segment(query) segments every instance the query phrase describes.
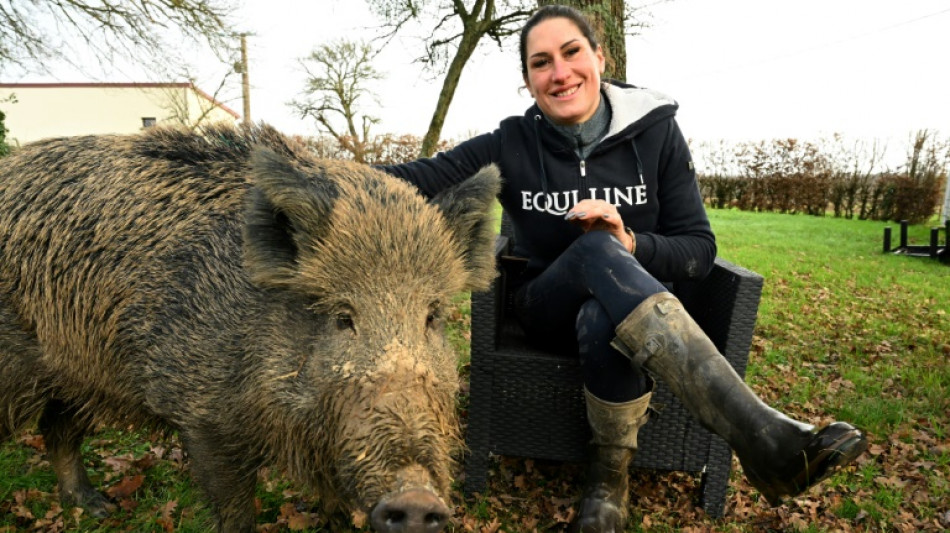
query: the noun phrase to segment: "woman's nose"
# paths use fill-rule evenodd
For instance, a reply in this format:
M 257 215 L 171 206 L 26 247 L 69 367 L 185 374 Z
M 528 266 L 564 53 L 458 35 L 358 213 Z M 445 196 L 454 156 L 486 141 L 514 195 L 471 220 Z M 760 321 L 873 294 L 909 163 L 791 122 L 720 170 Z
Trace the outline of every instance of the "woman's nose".
M 570 71 L 568 64 L 564 61 L 557 58 L 553 60 L 552 79 L 556 81 L 563 81 L 569 77 Z

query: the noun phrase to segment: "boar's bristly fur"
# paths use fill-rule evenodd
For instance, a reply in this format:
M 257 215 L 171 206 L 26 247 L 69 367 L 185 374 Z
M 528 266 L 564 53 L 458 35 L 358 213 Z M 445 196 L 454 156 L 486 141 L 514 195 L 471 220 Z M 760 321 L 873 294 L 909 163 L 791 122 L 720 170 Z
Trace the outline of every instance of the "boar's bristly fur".
M 492 204 L 500 185 L 497 169 L 490 167 L 430 203 L 408 184 L 362 164 L 314 159 L 304 147 L 267 126 L 240 129 L 219 125 L 194 132 L 172 128 L 154 128 L 133 136 L 94 136 L 53 139 L 26 146 L 0 162 L 0 416 L 0 440 L 38 418 L 63 501 L 103 516 L 110 505 L 89 483 L 78 451 L 84 435 L 97 424 L 150 426 L 178 431 L 191 458 L 190 467 L 214 507 L 219 531 L 254 531 L 253 492 L 259 467 L 271 463 L 313 491 L 326 509 L 359 514 L 421 496 L 436 517 L 447 513 L 453 461 L 460 444 L 455 404 L 458 382 L 455 354 L 442 335 L 442 312 L 457 292 L 486 286 L 494 272 Z

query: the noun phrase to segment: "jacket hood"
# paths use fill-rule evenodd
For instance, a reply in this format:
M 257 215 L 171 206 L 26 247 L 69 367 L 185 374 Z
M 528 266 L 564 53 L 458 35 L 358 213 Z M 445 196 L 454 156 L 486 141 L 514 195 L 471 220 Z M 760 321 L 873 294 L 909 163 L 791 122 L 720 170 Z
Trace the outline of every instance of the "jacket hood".
M 630 129 L 632 133 L 641 131 L 659 121 L 675 114 L 678 106 L 674 99 L 658 91 L 633 86 L 610 80 L 603 83 L 603 89 L 611 107 L 612 117 L 605 139 L 620 135 Z

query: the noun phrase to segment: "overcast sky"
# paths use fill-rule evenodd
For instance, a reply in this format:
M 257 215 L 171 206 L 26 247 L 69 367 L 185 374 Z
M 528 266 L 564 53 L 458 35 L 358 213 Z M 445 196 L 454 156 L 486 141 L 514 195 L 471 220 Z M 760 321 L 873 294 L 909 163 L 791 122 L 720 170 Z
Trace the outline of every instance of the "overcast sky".
M 628 82 L 666 92 L 680 103 L 678 119 L 686 136 L 698 140 L 742 141 L 792 137 L 812 139 L 837 133 L 856 138 L 907 139 L 914 130 L 925 128 L 950 133 L 950 0 L 807 0 L 785 1 L 737 0 L 674 0 L 654 7 L 652 26 L 628 41 Z M 314 123 L 296 118 L 286 104 L 303 88 L 304 76 L 296 61 L 330 39 L 370 37 L 372 24 L 362 0 L 245 0 L 237 18 L 239 30 L 251 32 L 249 43 L 252 119 L 271 123 L 290 133 L 314 134 Z M 494 129 L 503 117 L 521 113 L 532 102 L 519 88 L 522 84 L 515 46 L 500 50 L 490 43 L 477 52 L 464 73 L 444 128 L 443 137 L 460 138 Z M 383 120 L 375 132 L 425 134 L 442 79 L 426 77 L 412 59 L 420 55 L 420 44 L 406 40 L 388 49 L 373 64 L 387 79 L 374 87 L 380 102 L 373 112 Z M 197 72 L 199 86 L 212 91 L 216 75 L 212 68 Z M 233 98 L 227 103 L 240 113 L 241 102 Z M 118 73 L 113 81 L 139 81 Z
M 790 137 L 807 139 L 839 133 L 852 137 L 905 139 L 914 131 L 923 127 L 950 134 L 950 3 L 946 0 L 815 0 L 777 1 L 745 0 L 675 0 L 653 7 L 652 27 L 628 41 L 628 82 L 666 92 L 680 103 L 679 121 L 686 136 L 701 140 L 753 140 Z M 361 2 L 267 2 L 251 0 L 242 15 L 257 35 L 251 39 L 252 115 L 288 129 L 310 131 L 313 125 L 295 119 L 284 104 L 303 86 L 294 60 L 331 37 L 366 35 L 367 16 Z M 463 76 L 444 128 L 445 137 L 464 137 L 473 132 L 491 131 L 505 115 L 521 114 L 532 101 L 518 89 L 522 84 L 516 50 L 488 45 L 477 54 Z M 424 134 L 442 81 L 424 78 L 418 65 L 409 62 L 419 50 L 413 41 L 404 42 L 411 50 L 390 49 L 374 65 L 388 77 L 379 87 L 381 132 Z

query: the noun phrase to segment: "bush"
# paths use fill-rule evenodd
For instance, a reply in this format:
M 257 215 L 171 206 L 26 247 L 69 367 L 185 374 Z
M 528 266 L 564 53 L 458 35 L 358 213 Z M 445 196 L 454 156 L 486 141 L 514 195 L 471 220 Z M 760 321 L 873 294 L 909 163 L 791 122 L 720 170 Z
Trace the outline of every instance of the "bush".
M 888 172 L 875 175 L 774 175 L 762 177 L 748 177 L 700 176 L 699 181 L 705 203 L 715 208 L 736 207 L 742 210 L 793 214 L 802 213 L 818 216 L 831 212 L 837 217 L 893 221 L 906 220 L 914 224 L 926 221 L 935 213 L 942 197 L 945 175 L 916 178 L 902 173 Z
M 5 127 L 5 113 L 0 109 L 0 157 L 7 156 L 10 152 L 10 146 L 6 142 L 6 135 L 7 131 Z
M 866 165 L 856 153 L 843 153 L 840 144 L 829 150 L 818 144 L 789 139 L 736 145 L 732 154 L 726 153 L 722 144 L 712 147 L 712 172 L 708 175 L 699 174 L 700 189 L 705 202 L 714 208 L 736 207 L 742 210 L 788 213 L 805 213 L 818 216 L 831 212 L 837 217 L 897 221 L 906 220 L 912 223 L 924 222 L 934 214 L 939 206 L 950 160 L 950 142 L 940 140 L 924 129 L 916 134 L 905 166 L 896 171 L 873 172 L 876 148 L 872 149 L 871 163 Z
M 943 180 L 931 175 L 916 179 L 909 175 L 894 174 L 881 177 L 878 186 L 878 195 L 880 199 L 874 219 L 886 221 L 900 221 L 905 220 L 912 224 L 918 224 L 927 220 L 935 213 L 935 209 L 939 204 L 941 197 Z

